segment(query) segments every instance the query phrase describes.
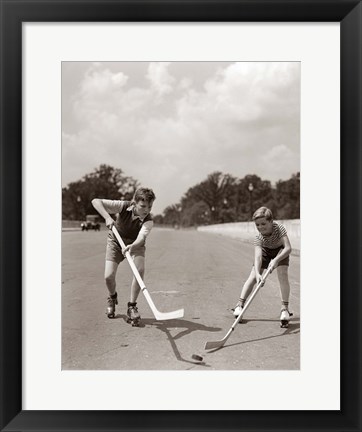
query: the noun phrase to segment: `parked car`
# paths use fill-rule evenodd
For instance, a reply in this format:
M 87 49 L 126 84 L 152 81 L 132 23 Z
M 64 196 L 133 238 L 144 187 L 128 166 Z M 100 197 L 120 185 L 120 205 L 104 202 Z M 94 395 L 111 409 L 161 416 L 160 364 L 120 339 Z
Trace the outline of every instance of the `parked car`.
M 99 216 L 95 215 L 87 215 L 85 221 L 81 222 L 81 230 L 84 231 L 92 230 L 99 231 L 101 226 L 99 222 Z

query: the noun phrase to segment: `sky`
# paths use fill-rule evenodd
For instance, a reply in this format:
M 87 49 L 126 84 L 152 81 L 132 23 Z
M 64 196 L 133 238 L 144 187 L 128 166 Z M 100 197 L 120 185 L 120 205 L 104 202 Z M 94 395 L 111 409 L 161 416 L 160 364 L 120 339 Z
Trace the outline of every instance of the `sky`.
M 103 164 L 122 169 L 123 173 L 139 181 L 141 185 L 153 189 L 157 197 L 152 212 L 160 215 L 167 206 L 177 203 L 189 188 L 206 179 L 208 175 L 216 171 L 242 178 L 249 174 L 256 174 L 264 180 L 276 181 L 289 179 L 293 173 L 300 172 L 300 63 L 295 62 L 62 62 L 62 187 L 67 186 L 70 182 L 77 181 Z

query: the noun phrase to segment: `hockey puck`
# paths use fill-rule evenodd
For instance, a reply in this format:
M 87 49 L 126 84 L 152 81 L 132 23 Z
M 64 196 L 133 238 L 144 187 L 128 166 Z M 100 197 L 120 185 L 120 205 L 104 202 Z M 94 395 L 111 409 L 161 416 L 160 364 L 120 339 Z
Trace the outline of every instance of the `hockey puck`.
M 198 355 L 194 354 L 192 355 L 192 359 L 199 361 L 202 361 L 203 359 L 204 358 Z

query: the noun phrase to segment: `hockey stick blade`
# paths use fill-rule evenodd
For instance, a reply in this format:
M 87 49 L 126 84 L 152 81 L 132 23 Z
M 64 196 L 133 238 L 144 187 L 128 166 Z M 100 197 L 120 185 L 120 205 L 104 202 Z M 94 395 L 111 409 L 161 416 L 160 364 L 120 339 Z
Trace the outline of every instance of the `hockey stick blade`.
M 153 312 L 155 316 L 156 320 L 160 321 L 165 320 L 169 320 L 181 318 L 184 316 L 184 309 L 180 309 L 172 312 L 164 312 L 156 311 L 158 312 L 153 311 Z
M 129 252 L 126 252 L 126 256 L 127 260 L 136 279 L 157 321 L 158 320 L 168 320 L 180 318 L 184 317 L 184 309 L 180 309 L 175 311 L 169 312 L 160 312 L 156 307 L 145 285 Z M 113 226 L 112 231 L 116 237 L 121 247 L 123 248 L 126 246 L 118 232 L 115 226 Z
M 219 348 L 221 348 L 225 343 L 229 337 L 231 333 L 234 329 L 233 328 L 229 330 L 229 331 L 224 338 L 218 341 L 210 341 L 206 342 L 205 347 L 204 349 L 207 350 Z
M 142 287 L 141 288 L 143 293 L 152 311 L 157 321 L 158 320 L 169 320 L 173 319 L 182 318 L 184 315 L 184 309 L 180 309 L 175 311 L 169 312 L 160 312 L 156 307 L 146 287 L 144 286 Z
M 169 320 L 181 318 L 184 316 L 184 309 L 178 309 L 180 310 L 175 310 L 177 311 L 162 313 L 164 312 L 157 312 L 157 316 L 155 316 L 158 321 L 167 320 Z

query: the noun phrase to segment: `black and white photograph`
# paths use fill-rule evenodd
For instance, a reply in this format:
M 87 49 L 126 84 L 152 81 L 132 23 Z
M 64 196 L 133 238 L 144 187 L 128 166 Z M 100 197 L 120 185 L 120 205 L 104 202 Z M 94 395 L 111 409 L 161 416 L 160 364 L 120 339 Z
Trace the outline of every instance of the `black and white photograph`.
M 361 432 L 361 278 L 360 272 L 361 204 L 361 50 L 362 0 L 280 0 L 145 1 L 53 0 L 17 2 L 1 0 L 0 125 L 1 245 L 0 430 L 189 431 L 338 431 Z
M 300 272 L 301 241 L 300 182 L 301 63 L 297 61 L 152 61 L 62 61 L 61 66 L 61 171 L 62 180 L 61 333 L 61 370 L 228 371 L 277 371 L 300 370 L 301 293 Z

